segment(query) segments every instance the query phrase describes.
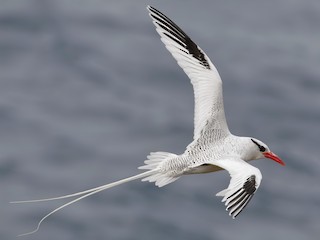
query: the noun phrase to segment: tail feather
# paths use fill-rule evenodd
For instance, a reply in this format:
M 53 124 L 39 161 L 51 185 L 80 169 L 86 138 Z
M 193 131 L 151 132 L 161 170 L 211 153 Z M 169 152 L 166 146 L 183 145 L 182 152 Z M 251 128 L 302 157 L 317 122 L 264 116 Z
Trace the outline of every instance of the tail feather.
M 111 183 L 94 188 L 84 191 L 77 193 L 72 194 L 54 198 L 43 199 L 35 200 L 24 201 L 20 201 L 10 202 L 13 203 L 29 203 L 43 201 L 47 201 L 71 197 L 81 195 L 83 195 L 73 200 L 66 203 L 55 209 L 43 217 L 39 222 L 35 230 L 34 230 L 30 232 L 19 235 L 19 236 L 23 236 L 32 234 L 38 231 L 43 221 L 56 212 L 68 206 L 85 198 L 105 190 L 119 185 L 128 182 L 138 179 L 147 177 L 155 173 L 155 170 L 152 170 L 130 177 Z
M 125 183 L 138 179 L 142 179 L 144 181 L 155 182 L 155 186 L 161 187 L 166 185 L 178 179 L 181 176 L 170 172 L 161 170 L 163 162 L 170 159 L 178 157 L 176 155 L 171 153 L 163 152 L 152 152 L 147 158 L 147 160 L 143 163 L 147 164 L 138 168 L 141 169 L 148 170 L 144 172 L 131 177 L 126 178 L 115 182 L 103 185 L 98 187 L 75 193 L 57 197 L 33 200 L 21 201 L 15 201 L 10 203 L 30 203 L 46 201 L 62 199 L 74 197 L 78 196 L 77 198 L 64 204 L 50 212 L 41 219 L 40 220 L 35 230 L 18 236 L 23 236 L 32 234 L 38 231 L 43 221 L 53 214 L 62 209 L 85 198 L 105 190 L 119 185 Z
M 174 175 L 167 171 L 163 172 L 161 171 L 162 163 L 167 160 L 178 157 L 177 156 L 177 155 L 172 153 L 164 152 L 151 152 L 147 157 L 148 160 L 143 161 L 146 165 L 138 167 L 140 168 L 138 169 L 152 170 L 156 170 L 156 172 L 147 177 L 142 179 L 142 181 L 144 181 L 155 182 L 155 186 L 162 187 L 177 180 L 180 176 L 175 174 Z

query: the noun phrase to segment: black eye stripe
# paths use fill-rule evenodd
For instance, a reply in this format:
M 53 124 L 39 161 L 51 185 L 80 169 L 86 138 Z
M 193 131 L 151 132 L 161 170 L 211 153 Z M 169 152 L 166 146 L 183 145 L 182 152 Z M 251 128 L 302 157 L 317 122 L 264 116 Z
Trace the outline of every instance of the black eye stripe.
M 265 152 L 266 150 L 266 148 L 257 143 L 255 140 L 251 139 L 253 143 L 255 143 L 258 147 L 260 151 L 261 152 Z

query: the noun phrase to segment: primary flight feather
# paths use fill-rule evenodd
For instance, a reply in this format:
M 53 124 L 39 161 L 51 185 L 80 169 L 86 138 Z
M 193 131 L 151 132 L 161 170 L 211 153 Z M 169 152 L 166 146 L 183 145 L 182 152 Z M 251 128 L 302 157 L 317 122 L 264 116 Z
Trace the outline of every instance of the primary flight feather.
M 187 147 L 185 152 L 179 155 L 166 152 L 151 152 L 144 165 L 138 168 L 146 171 L 137 175 L 95 188 L 80 192 L 59 197 L 36 200 L 20 201 L 12 202 L 19 203 L 47 201 L 80 196 L 54 210 L 42 218 L 34 231 L 21 235 L 26 235 L 36 232 L 44 220 L 52 214 L 65 207 L 82 199 L 112 187 L 131 181 L 142 178 L 142 181 L 154 182 L 157 186 L 162 187 L 176 180 L 183 175 L 205 173 L 218 171 L 223 169 L 228 171 L 231 178 L 228 187 L 215 195 L 222 197 L 229 215 L 235 218 L 247 205 L 259 187 L 262 179 L 261 171 L 247 162 L 249 161 L 264 158 L 269 158 L 284 166 L 284 163 L 278 156 L 269 150 L 268 146 L 261 141 L 251 137 L 239 137 L 230 133 L 225 117 L 222 92 L 222 82 L 217 70 L 203 50 L 198 46 L 191 39 L 184 31 L 165 15 L 149 5 L 147 8 L 161 40 L 180 66 L 190 79 L 193 86 L 195 103 L 194 118 L 194 135 L 193 140 Z

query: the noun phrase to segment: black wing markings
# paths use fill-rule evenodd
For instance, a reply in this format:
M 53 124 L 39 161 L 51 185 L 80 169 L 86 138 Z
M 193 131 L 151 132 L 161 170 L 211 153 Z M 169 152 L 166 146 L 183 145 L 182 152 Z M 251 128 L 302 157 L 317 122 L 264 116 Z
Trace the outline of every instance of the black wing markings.
M 226 210 L 229 211 L 230 209 L 230 211 L 229 215 L 235 218 L 238 216 L 251 200 L 256 190 L 256 179 L 255 175 L 251 175 L 246 181 L 243 186 L 243 187 L 239 189 L 227 198 L 228 202 Z
M 149 5 L 150 14 L 157 24 L 158 25 L 166 31 L 169 33 L 162 32 L 165 35 L 187 50 L 189 54 L 190 54 L 200 62 L 200 64 L 204 66 L 205 68 L 210 69 L 210 67 L 209 63 L 206 59 L 205 55 L 183 30 L 178 26 L 171 20 L 166 16 L 156 9 L 150 6 Z M 181 50 L 185 52 L 183 49 L 179 49 Z

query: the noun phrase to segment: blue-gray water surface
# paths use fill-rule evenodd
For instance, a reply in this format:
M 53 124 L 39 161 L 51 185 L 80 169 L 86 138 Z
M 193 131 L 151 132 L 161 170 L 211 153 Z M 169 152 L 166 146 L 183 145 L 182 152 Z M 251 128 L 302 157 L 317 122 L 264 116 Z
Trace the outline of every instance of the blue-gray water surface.
M 257 137 L 262 140 L 287 163 L 286 168 L 268 160 L 252 162 L 263 173 L 263 180 L 260 188 L 246 210 L 235 220 L 228 216 L 220 199 L 214 194 L 228 186 L 229 180 L 227 172 L 203 175 L 183 177 L 176 182 L 160 189 L 149 183 L 135 181 L 98 194 L 68 207 L 47 219 L 36 234 L 21 238 L 36 240 L 122 239 L 143 240 L 184 239 L 223 240 L 227 239 L 250 240 L 288 239 L 293 240 L 320 239 L 320 163 L 319 159 L 320 113 L 320 0 L 293 1 L 289 0 L 174 1 L 136 0 L 1 0 L 0 7 L 0 239 L 14 239 L 16 235 L 33 230 L 42 216 L 66 201 L 59 201 L 19 205 L 9 204 L 8 201 L 58 196 L 97 186 L 139 173 L 136 168 L 141 165 L 150 151 L 165 151 L 181 153 L 192 139 L 193 129 L 193 91 L 189 80 L 160 41 L 145 8 L 147 4 L 153 5 L 173 19 L 204 49 L 218 69 L 224 83 L 225 108 L 229 127 L 234 134 Z

